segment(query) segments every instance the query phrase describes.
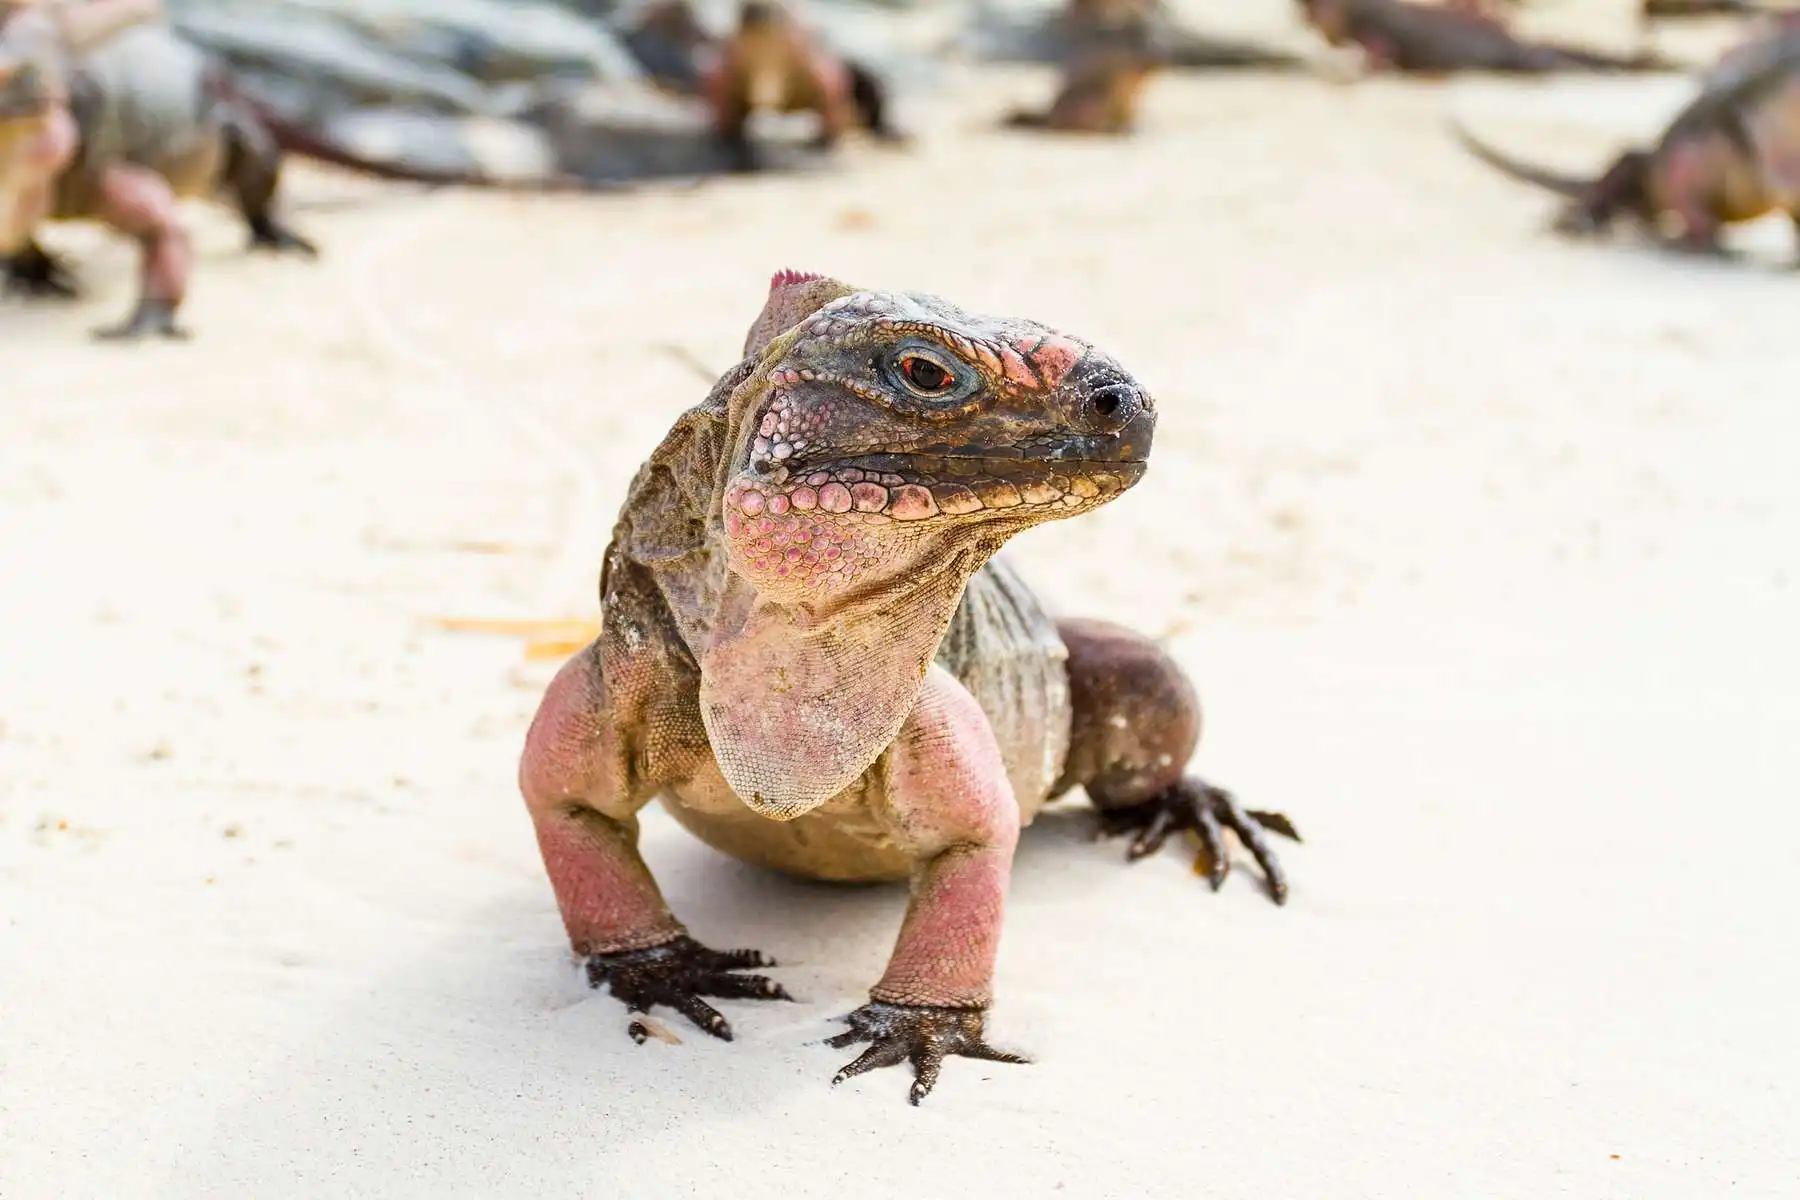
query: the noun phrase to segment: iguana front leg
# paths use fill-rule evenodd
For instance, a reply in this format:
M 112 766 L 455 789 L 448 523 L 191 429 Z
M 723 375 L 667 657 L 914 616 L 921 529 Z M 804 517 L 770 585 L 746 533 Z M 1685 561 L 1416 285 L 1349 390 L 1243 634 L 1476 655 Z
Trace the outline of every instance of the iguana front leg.
M 873 1044 L 834 1078 L 834 1083 L 873 1069 L 910 1061 L 916 1074 L 909 1098 L 915 1105 L 933 1088 L 945 1057 L 955 1055 L 1007 1062 L 1024 1062 L 1022 1057 L 994 1049 L 983 1040 L 983 1015 L 989 1003 L 1013 855 L 1019 834 L 1019 812 L 992 729 L 974 698 L 940 666 L 931 667 L 915 708 L 885 758 L 885 798 L 896 836 L 917 858 L 904 924 L 885 973 L 870 992 L 871 1003 L 845 1017 L 852 1029 L 829 1040 L 835 1048 L 866 1040 Z
M 585 958 L 590 986 L 605 986 L 631 1009 L 645 1013 L 658 1003 L 676 1009 L 710 1034 L 730 1041 L 730 1025 L 702 996 L 790 1000 L 781 986 L 763 977 L 734 972 L 775 963 L 754 951 L 715 952 L 691 938 L 670 910 L 638 850 L 638 811 L 655 795 L 653 782 L 636 778 L 622 720 L 638 697 L 628 669 L 623 688 L 609 688 L 597 646 L 571 659 L 552 682 L 527 735 L 519 781 L 572 948 Z M 635 1020 L 628 1030 L 641 1044 L 645 1031 Z
M 123 323 L 95 331 L 102 340 L 137 340 L 151 334 L 179 340 L 189 335 L 175 320 L 186 294 L 192 255 L 190 236 L 180 222 L 175 195 L 165 179 L 149 169 L 128 164 L 106 168 L 99 181 L 100 213 L 110 226 L 138 240 L 142 249 L 140 292 L 133 312 Z

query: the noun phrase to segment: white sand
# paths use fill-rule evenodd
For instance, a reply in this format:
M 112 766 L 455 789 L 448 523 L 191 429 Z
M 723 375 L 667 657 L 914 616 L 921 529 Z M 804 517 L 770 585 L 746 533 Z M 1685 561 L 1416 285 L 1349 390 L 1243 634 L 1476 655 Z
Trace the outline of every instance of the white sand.
M 375 196 L 365 207 L 297 215 L 329 248 L 318 266 L 247 258 L 227 217 L 203 214 L 191 347 L 95 348 L 82 332 L 128 304 L 133 257 L 121 243 L 69 230 L 95 298 L 0 320 L 0 1164 L 5 1198 L 146 1196 L 1629 1197 L 1793 1196 L 1800 1185 L 1795 861 L 1800 589 L 1799 281 L 1785 270 L 1786 229 L 1751 231 L 1762 262 L 1710 265 L 1543 237 L 1546 202 L 1462 157 L 1440 125 L 1451 94 L 1494 137 L 1562 162 L 1598 161 L 1612 138 L 1581 119 L 1579 94 L 1504 84 L 1334 86 L 1311 80 L 1169 81 L 1154 90 L 1140 140 L 1104 146 L 993 136 L 980 123 L 1043 84 L 1028 72 L 967 92 L 912 156 L 857 149 L 841 174 L 586 203 L 412 195 L 296 171 L 291 197 Z M 728 1004 L 739 1040 L 722 1045 L 663 1013 L 684 1044 L 630 1044 L 617 1002 L 587 991 L 567 950 L 513 777 L 547 667 L 522 668 L 516 641 L 434 631 L 433 616 L 591 616 L 599 554 L 629 472 L 704 385 L 679 355 L 728 366 L 772 268 L 790 265 L 1045 318 L 1108 346 L 1158 393 L 1163 418 L 1148 480 L 1103 513 L 1021 538 L 1016 556 L 1058 606 L 1130 620 L 1171 640 L 1211 706 L 1199 769 L 1302 825 L 1289 906 L 1270 906 L 1245 870 L 1212 896 L 1178 852 L 1126 869 L 1119 844 L 1089 845 L 1085 812 L 1044 818 L 1021 849 L 1001 963 L 994 1036 L 1039 1058 L 1029 1069 L 952 1061 L 925 1108 L 908 1109 L 900 1070 L 827 1087 L 846 1054 L 817 1045 L 881 970 L 903 894 L 801 886 L 717 856 L 651 812 L 645 847 L 671 901 L 703 940 L 773 952 L 798 1005 Z

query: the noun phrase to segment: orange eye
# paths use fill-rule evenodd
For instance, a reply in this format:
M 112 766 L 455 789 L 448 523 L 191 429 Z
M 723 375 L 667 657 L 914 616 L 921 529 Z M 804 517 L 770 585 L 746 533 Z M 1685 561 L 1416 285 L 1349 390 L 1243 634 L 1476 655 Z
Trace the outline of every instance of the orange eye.
M 908 355 L 900 359 L 899 367 L 906 380 L 915 387 L 926 393 L 938 393 L 948 390 L 954 382 L 953 376 L 944 367 L 930 359 L 919 355 Z

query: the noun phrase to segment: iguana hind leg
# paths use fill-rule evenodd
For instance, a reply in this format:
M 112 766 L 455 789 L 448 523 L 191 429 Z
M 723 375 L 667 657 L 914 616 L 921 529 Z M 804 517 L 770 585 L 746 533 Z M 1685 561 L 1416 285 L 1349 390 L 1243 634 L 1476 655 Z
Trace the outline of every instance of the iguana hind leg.
M 1189 831 L 1201 842 L 1199 862 L 1216 891 L 1230 871 L 1223 832 L 1229 829 L 1257 860 L 1275 903 L 1285 903 L 1288 889 L 1285 875 L 1264 831 L 1300 840 L 1292 824 L 1281 814 L 1244 810 L 1230 794 L 1184 772 L 1200 738 L 1201 716 L 1197 693 L 1178 664 L 1146 637 L 1104 621 L 1072 620 L 1058 623 L 1066 648 L 1074 714 L 1070 749 L 1056 793 L 1082 785 L 1101 815 L 1101 832 L 1107 835 L 1136 833 L 1128 855 L 1132 861 L 1157 852 L 1173 832 Z
M 892 124 L 886 85 L 868 69 L 855 62 L 846 62 L 845 66 L 848 73 L 852 99 L 864 126 L 875 139 L 892 144 L 903 144 L 911 139 Z
M 884 974 L 870 992 L 870 1003 L 844 1017 L 851 1029 L 828 1041 L 835 1048 L 866 1040 L 871 1046 L 837 1073 L 834 1084 L 870 1070 L 910 1062 L 915 1076 L 908 1098 L 916 1106 L 935 1086 L 944 1059 L 950 1055 L 1022 1064 L 1027 1059 L 987 1045 L 984 1034 L 1011 866 L 1021 820 L 994 732 L 975 698 L 940 666 L 930 667 L 916 704 L 886 756 L 885 798 L 892 831 L 916 861 L 905 920 Z
M 317 257 L 318 250 L 315 244 L 286 226 L 272 214 L 278 188 L 282 161 L 282 153 L 267 132 L 246 116 L 233 115 L 227 127 L 225 182 L 233 195 L 250 231 L 250 248 L 278 252 L 292 250 L 309 257 Z

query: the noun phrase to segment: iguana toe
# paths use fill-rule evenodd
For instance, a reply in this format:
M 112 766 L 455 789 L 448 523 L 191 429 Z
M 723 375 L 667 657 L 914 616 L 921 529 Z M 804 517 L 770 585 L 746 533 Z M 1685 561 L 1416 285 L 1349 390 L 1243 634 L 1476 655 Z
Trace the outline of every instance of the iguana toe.
M 684 935 L 660 946 L 620 953 L 590 955 L 586 965 L 590 987 L 608 986 L 611 994 L 633 1010 L 648 1014 L 654 1005 L 661 1004 L 677 1010 L 705 1032 L 729 1042 L 733 1036 L 729 1023 L 701 997 L 742 999 L 793 1000 L 781 985 L 761 975 L 733 974 L 749 968 L 775 966 L 775 961 L 754 950 L 715 951 Z M 644 1041 L 634 1030 L 634 1040 Z
M 316 258 L 320 255 L 316 244 L 270 217 L 264 216 L 250 220 L 250 249 L 278 253 L 290 251 L 296 252 L 307 258 Z
M 0 292 L 38 298 L 75 299 L 80 294 L 72 272 L 57 258 L 32 244 L 5 263 L 4 281 L 0 285 Z
M 1201 844 L 1195 870 L 1205 873 L 1215 892 L 1223 884 L 1231 869 L 1222 831 L 1229 829 L 1253 856 L 1262 870 L 1271 899 L 1283 905 L 1288 895 L 1287 878 L 1264 830 L 1301 842 L 1301 837 L 1289 819 L 1280 813 L 1242 809 L 1230 793 L 1191 776 L 1142 803 L 1100 810 L 1102 837 L 1135 832 L 1127 857 L 1132 862 L 1157 852 L 1171 834 L 1181 830 L 1193 833 Z
M 852 1028 L 827 1040 L 826 1044 L 839 1049 L 864 1040 L 872 1045 L 834 1076 L 832 1086 L 869 1071 L 910 1061 L 915 1071 L 908 1102 L 917 1106 L 934 1087 L 946 1056 L 960 1056 L 1003 1063 L 1026 1064 L 1029 1058 L 992 1047 L 983 1038 L 984 1010 L 889 1004 L 877 1000 L 842 1017 Z

